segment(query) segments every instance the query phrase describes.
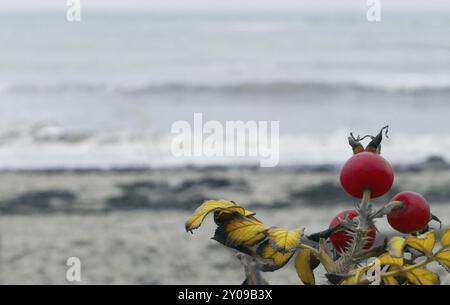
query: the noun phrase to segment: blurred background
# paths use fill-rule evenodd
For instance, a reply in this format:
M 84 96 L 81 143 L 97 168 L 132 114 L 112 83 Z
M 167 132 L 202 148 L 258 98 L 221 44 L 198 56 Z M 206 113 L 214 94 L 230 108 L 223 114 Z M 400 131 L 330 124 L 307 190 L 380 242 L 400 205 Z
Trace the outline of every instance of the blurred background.
M 38 2 L 6 0 L 0 3 L 0 231 L 0 282 L 5 283 L 66 283 L 66 258 L 77 255 L 82 261 L 82 283 L 172 284 L 177 283 L 240 283 L 244 276 L 234 255 L 207 238 L 213 234 L 213 227 L 209 222 L 192 237 L 184 232 L 184 220 L 205 199 L 230 199 L 253 209 L 268 225 L 305 226 L 309 232 L 324 229 L 335 214 L 345 208 L 352 208 L 355 202 L 339 188 L 339 168 L 351 154 L 346 138 L 348 134 L 375 134 L 385 125 L 390 125 L 390 138 L 384 141 L 383 154 L 397 169 L 394 190 L 379 202 L 385 202 L 398 190 L 422 191 L 432 204 L 432 211 L 448 224 L 450 193 L 450 126 L 447 117 L 450 113 L 450 5 L 444 1 L 381 1 L 381 22 L 368 22 L 366 1 L 312 1 L 241 0 L 131 1 L 81 0 L 81 22 L 67 22 L 65 1 L 47 0 Z M 171 153 L 171 125 L 178 120 L 193 121 L 193 112 L 202 112 L 205 120 L 280 121 L 280 166 L 262 170 L 254 160 L 235 158 L 175 158 Z M 297 283 L 295 271 L 291 268 L 267 275 L 272 283 Z M 387 235 L 392 233 L 383 219 L 378 228 Z

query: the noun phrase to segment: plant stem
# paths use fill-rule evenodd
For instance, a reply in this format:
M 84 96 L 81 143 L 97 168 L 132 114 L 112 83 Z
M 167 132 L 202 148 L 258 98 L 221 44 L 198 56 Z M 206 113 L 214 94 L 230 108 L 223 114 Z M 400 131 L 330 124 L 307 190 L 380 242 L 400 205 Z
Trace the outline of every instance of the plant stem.
M 362 229 L 367 228 L 368 230 L 370 224 L 369 217 L 371 208 L 370 207 L 370 203 L 371 193 L 370 189 L 365 189 L 363 193 L 362 199 L 359 208 L 359 216 L 360 226 Z
M 243 283 L 241 284 L 246 285 L 267 285 L 269 284 L 262 276 L 259 269 L 257 267 L 255 262 L 253 258 L 248 255 L 241 253 L 239 253 L 235 256 L 240 260 L 244 267 L 244 272 L 246 277 Z
M 371 192 L 369 189 L 364 190 L 360 205 L 357 209 L 359 214 L 358 218 L 359 220 L 357 224 L 353 223 L 347 232 L 352 237 L 352 241 L 340 258 L 336 261 L 337 269 L 338 273 L 347 273 L 353 266 L 359 262 L 364 259 L 364 247 L 366 244 L 367 233 L 371 226 L 373 222 L 369 219 L 371 212 L 371 208 L 370 204 Z
M 404 268 L 400 268 L 399 270 L 390 271 L 390 272 L 381 273 L 380 277 L 383 278 L 394 276 L 398 275 L 405 272 L 408 272 L 417 268 L 423 267 L 424 266 L 432 262 L 434 260 L 431 258 L 427 258 L 427 259 L 423 261 L 413 265 L 410 265 Z

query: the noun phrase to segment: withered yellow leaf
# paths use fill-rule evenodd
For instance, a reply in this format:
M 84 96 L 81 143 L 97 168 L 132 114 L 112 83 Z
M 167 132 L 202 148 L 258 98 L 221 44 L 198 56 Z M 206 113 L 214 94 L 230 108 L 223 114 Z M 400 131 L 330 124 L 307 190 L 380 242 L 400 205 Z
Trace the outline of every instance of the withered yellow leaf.
M 387 253 L 385 253 L 378 257 L 381 265 L 400 266 L 401 266 L 404 264 L 404 260 L 402 256 L 401 258 L 394 257 Z
M 410 271 L 404 273 L 409 283 L 413 284 L 414 285 L 436 285 L 440 284 L 440 279 L 438 275 L 436 273 L 429 270 L 425 268 L 417 268 Z
M 256 214 L 238 205 L 235 206 L 233 206 L 219 209 L 215 211 L 218 215 L 219 216 L 221 216 L 225 214 L 239 214 L 243 216 L 252 216 Z
M 450 268 L 450 250 L 445 251 L 441 252 L 440 252 L 435 255 L 436 260 L 437 260 L 444 265 Z
M 446 228 L 441 234 L 441 244 L 443 248 L 450 247 L 450 228 Z
M 263 271 L 274 271 L 279 269 L 283 267 L 295 253 L 295 251 L 284 253 L 273 248 L 267 239 L 258 246 L 256 253 L 258 258 L 261 262 L 260 269 Z
M 234 217 L 235 214 L 241 215 L 246 217 L 250 217 L 255 215 L 255 213 L 251 212 L 240 206 L 233 206 L 231 207 L 225 208 L 221 208 L 214 211 L 214 220 L 217 225 L 219 225 L 230 218 Z
M 300 244 L 300 240 L 303 235 L 304 230 L 302 229 L 295 230 L 291 230 L 280 228 L 271 228 L 269 231 L 268 239 L 273 248 L 281 252 L 285 253 L 295 251 Z
M 425 254 L 431 254 L 436 242 L 436 236 L 435 231 L 431 231 L 418 236 L 409 236 L 406 240 L 406 245 L 407 245 Z
M 400 284 L 396 277 L 392 276 L 387 276 L 389 277 L 383 277 L 382 280 L 383 284 L 386 285 L 400 285 Z M 401 270 L 401 267 L 393 265 L 388 268 L 389 272 L 393 271 L 397 271 Z
M 186 231 L 191 231 L 200 227 L 205 217 L 210 213 L 214 211 L 220 211 L 224 213 L 237 213 L 246 216 L 253 215 L 255 214 L 246 210 L 235 203 L 231 201 L 221 200 L 208 200 L 198 207 L 192 216 L 188 220 L 185 225 Z
M 257 219 L 251 216 L 247 217 L 237 214 L 236 213 L 233 217 L 228 219 L 219 225 L 217 228 L 213 239 L 217 240 L 225 245 L 233 247 L 241 245 L 248 246 L 252 246 L 258 243 L 263 240 L 266 236 L 269 229 Z
M 315 285 L 315 277 L 313 272 L 312 259 L 315 259 L 310 249 L 305 248 L 300 250 L 295 259 L 295 267 L 298 275 L 302 282 L 306 285 Z
M 382 279 L 384 285 L 399 285 L 398 281 L 393 277 L 389 276 L 390 277 L 386 277 Z
M 405 239 L 401 237 L 395 236 L 396 237 L 392 237 L 389 243 L 389 254 L 393 257 L 398 258 L 402 258 L 405 245 L 406 245 L 406 241 Z

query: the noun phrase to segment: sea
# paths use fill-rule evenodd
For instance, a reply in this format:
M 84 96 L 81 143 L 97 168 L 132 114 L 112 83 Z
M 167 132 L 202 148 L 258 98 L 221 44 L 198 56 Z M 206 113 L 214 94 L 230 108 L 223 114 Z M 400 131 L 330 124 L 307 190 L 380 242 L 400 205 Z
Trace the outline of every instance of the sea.
M 352 154 L 346 139 L 351 131 L 356 135 L 376 134 L 385 124 L 391 127 L 382 147 L 384 156 L 394 163 L 405 164 L 422 162 L 434 156 L 450 161 L 450 20 L 448 11 L 409 9 L 383 12 L 381 22 L 368 22 L 365 10 L 280 10 L 166 11 L 83 12 L 81 22 L 68 22 L 64 12 L 0 12 L 0 166 L 1 170 L 68 168 L 94 168 L 105 169 L 129 167 L 241 166 L 258 164 L 251 158 L 175 157 L 170 149 L 174 136 L 170 127 L 177 121 L 193 122 L 194 113 L 202 113 L 204 121 L 279 121 L 279 166 L 341 164 Z

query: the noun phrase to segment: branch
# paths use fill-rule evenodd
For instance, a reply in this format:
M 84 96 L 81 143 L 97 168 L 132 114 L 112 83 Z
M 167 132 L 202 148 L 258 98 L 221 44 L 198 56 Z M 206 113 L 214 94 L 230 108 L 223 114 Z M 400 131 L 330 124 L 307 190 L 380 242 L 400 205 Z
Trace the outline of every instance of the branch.
M 255 261 L 251 256 L 241 253 L 237 253 L 236 256 L 241 262 L 243 264 L 244 268 L 245 275 L 246 277 L 242 285 L 269 285 L 269 284 L 262 276 L 260 272 L 257 267 L 257 265 Z
M 398 208 L 403 207 L 404 203 L 405 202 L 399 201 L 392 201 L 387 204 L 374 213 L 373 212 L 370 216 L 369 214 L 370 219 L 382 218 L 383 217 L 389 213 L 395 208 Z

